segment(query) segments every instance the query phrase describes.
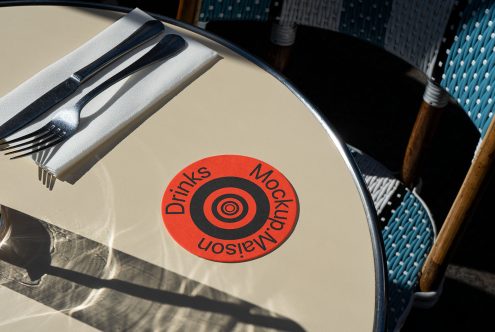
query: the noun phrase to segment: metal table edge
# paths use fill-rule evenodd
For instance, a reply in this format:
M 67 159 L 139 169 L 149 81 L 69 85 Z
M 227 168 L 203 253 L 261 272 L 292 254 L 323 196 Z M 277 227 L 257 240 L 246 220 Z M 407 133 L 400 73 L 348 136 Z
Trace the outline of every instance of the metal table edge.
M 375 269 L 375 304 L 374 331 L 385 331 L 386 327 L 387 297 L 387 283 L 384 244 L 378 227 L 377 216 L 372 200 L 357 166 L 347 147 L 326 118 L 288 79 L 267 64 L 262 60 L 246 51 L 240 47 L 216 35 L 202 29 L 181 21 L 155 13 L 147 13 L 164 22 L 169 23 L 206 37 L 235 52 L 267 72 L 273 76 L 288 88 L 296 97 L 302 101 L 318 120 L 336 146 L 351 172 L 365 209 L 372 243 Z M 133 8 L 109 4 L 93 3 L 81 1 L 56 1 L 34 0 L 28 1 L 24 0 L 10 1 L 0 1 L 0 7 L 38 5 L 54 5 L 80 7 L 107 10 L 125 13 L 130 12 Z

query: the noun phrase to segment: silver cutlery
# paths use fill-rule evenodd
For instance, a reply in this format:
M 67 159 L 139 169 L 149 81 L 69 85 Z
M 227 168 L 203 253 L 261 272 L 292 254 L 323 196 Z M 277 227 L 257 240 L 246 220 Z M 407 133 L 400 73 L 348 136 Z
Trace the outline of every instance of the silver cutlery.
M 160 34 L 164 29 L 163 25 L 160 21 L 152 20 L 145 23 L 127 38 L 109 51 L 94 61 L 83 68 L 75 72 L 68 78 L 47 92 L 0 126 L 0 139 L 3 139 L 22 128 L 72 94 L 85 82 L 110 64 L 129 52 Z
M 0 151 L 10 151 L 5 155 L 18 154 L 9 159 L 16 159 L 51 147 L 63 141 L 71 136 L 76 132 L 79 125 L 81 111 L 93 98 L 114 84 L 126 77 L 150 65 L 159 61 L 165 61 L 175 56 L 185 49 L 187 45 L 186 41 L 180 36 L 173 34 L 167 35 L 149 51 L 130 65 L 108 79 L 93 89 L 77 101 L 75 105 L 67 108 L 63 108 L 45 125 L 39 129 L 33 132 L 23 136 L 9 141 L 5 141 L 1 146 L 10 145 L 7 147 L 0 148 Z M 12 144 L 22 141 L 26 141 L 18 144 Z M 17 154 L 29 150 L 27 153 Z

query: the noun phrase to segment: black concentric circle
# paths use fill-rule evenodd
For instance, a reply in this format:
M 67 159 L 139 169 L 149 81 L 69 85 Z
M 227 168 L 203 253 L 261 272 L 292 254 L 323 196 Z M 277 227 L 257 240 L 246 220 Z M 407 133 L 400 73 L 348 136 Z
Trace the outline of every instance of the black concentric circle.
M 225 194 L 227 195 L 222 195 L 215 199 L 211 207 L 213 215 L 219 220 L 223 222 L 233 223 L 242 220 L 247 214 L 249 209 L 248 204 L 245 199 L 238 195 L 232 194 Z M 227 215 L 236 213 L 230 213 L 227 211 L 225 211 L 225 206 L 218 206 L 221 201 L 228 198 L 233 198 L 239 201 L 242 206 L 237 206 L 236 205 L 237 209 L 241 209 L 241 213 L 238 217 L 232 218 L 226 218 L 220 215 L 218 211 L 219 207 L 223 213 Z M 236 203 L 231 203 L 234 204 Z
M 190 206 L 190 213 L 192 220 L 198 228 L 207 234 L 218 239 L 229 240 L 234 240 L 244 238 L 258 231 L 266 222 L 269 215 L 270 205 L 268 198 L 263 190 L 259 186 L 248 180 L 237 177 L 223 177 L 212 180 L 206 183 L 198 189 L 191 199 Z M 243 210 L 241 215 L 248 212 L 248 209 L 256 208 L 256 212 L 252 220 L 243 227 L 234 229 L 224 229 L 216 226 L 209 222 L 203 210 L 203 205 L 209 195 L 222 188 L 237 188 L 245 191 L 253 198 L 256 203 L 256 207 L 251 207 L 243 204 Z M 218 213 L 214 208 L 212 212 L 216 217 Z M 246 202 L 244 199 L 240 200 L 238 195 L 234 195 L 236 199 Z M 231 218 L 229 222 L 235 222 Z

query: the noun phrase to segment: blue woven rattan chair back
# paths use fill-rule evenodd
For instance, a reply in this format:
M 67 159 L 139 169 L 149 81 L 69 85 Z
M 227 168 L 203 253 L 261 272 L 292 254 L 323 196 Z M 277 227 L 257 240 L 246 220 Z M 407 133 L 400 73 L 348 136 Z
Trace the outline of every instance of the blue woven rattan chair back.
M 443 72 L 435 79 L 440 80 L 440 84 L 458 103 L 466 112 L 480 133 L 481 137 L 485 135 L 492 119 L 495 99 L 495 1 L 480 0 L 461 2 L 454 8 L 449 26 L 438 62 L 438 72 Z
M 269 17 L 270 9 L 273 0 L 202 0 L 199 16 L 199 21 L 203 22 L 216 21 L 267 21 Z
M 494 93 L 495 67 L 495 0 L 465 0 L 461 1 L 449 0 L 285 0 L 281 11 L 280 24 L 299 24 L 323 28 L 343 33 L 374 44 L 399 57 L 426 74 L 430 78 L 438 83 L 454 98 L 465 111 L 483 137 L 491 121 L 495 99 Z
M 280 24 L 298 24 L 322 28 L 350 35 L 374 44 L 401 58 L 431 77 L 436 58 L 454 1 L 455 0 L 285 0 L 282 7 L 280 18 Z

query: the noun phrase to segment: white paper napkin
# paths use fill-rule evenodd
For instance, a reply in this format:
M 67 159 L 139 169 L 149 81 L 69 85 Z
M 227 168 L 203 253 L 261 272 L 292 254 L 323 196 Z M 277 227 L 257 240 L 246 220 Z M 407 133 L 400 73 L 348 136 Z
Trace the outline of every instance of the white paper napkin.
M 43 168 L 51 173 L 60 180 L 74 182 L 84 170 L 95 156 L 102 155 L 134 130 L 157 109 L 156 103 L 166 101 L 211 67 L 220 58 L 216 52 L 195 41 L 183 36 L 189 46 L 178 55 L 165 62 L 150 66 L 123 80 L 102 93 L 86 106 L 81 114 L 80 130 L 65 142 L 48 151 L 34 155 L 33 159 Z M 135 9 L 90 40 L 82 46 L 43 70 L 0 99 L 0 125 L 56 85 L 115 46 L 136 30 L 144 23 L 153 18 L 140 10 Z M 47 123 L 60 108 L 73 105 L 87 92 L 136 60 L 159 41 L 160 37 L 155 42 L 140 50 L 124 61 L 119 62 L 87 83 L 78 93 L 12 137 L 18 136 L 32 131 Z M 166 25 L 164 34 L 178 33 Z

